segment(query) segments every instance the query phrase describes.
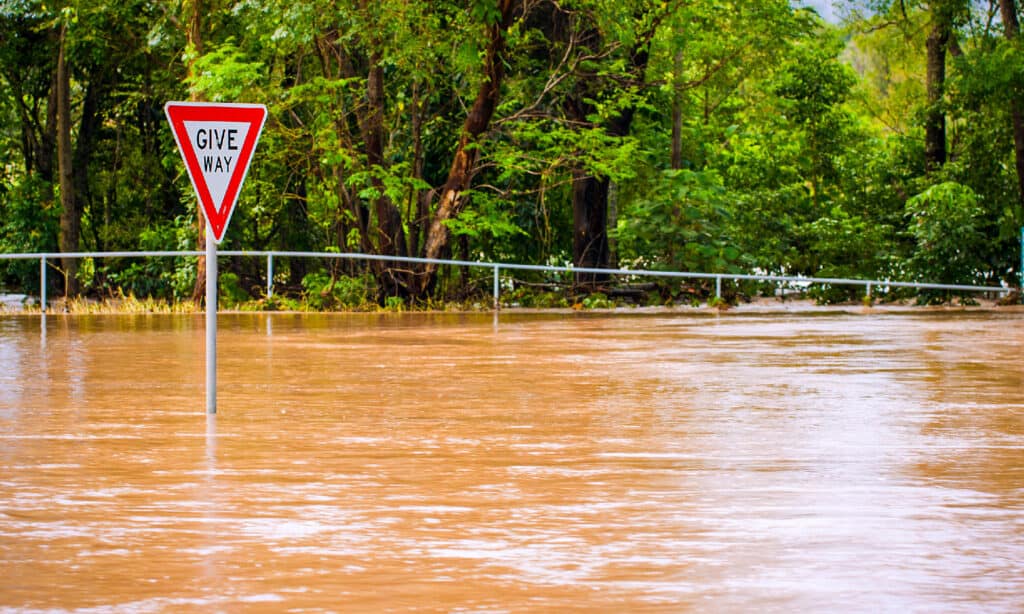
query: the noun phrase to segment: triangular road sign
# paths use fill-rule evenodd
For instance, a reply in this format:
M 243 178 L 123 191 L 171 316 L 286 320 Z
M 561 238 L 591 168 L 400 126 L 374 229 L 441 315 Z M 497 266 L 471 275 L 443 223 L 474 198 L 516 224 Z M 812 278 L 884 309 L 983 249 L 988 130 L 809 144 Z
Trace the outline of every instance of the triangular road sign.
M 264 105 L 246 104 L 169 102 L 165 106 L 165 111 L 193 186 L 202 207 L 215 242 L 219 244 L 223 238 L 265 121 L 267 112 Z

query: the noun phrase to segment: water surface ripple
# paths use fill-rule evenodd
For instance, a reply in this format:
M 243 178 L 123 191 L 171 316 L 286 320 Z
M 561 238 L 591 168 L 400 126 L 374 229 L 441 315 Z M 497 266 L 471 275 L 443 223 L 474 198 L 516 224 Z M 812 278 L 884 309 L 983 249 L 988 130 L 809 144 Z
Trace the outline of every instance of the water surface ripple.
M 914 315 L 773 315 L 706 317 L 663 315 L 458 315 L 221 315 L 219 414 L 204 416 L 203 316 L 0 317 L 0 611 L 96 612 L 473 611 L 543 612 L 822 611 L 1015 612 L 1024 608 L 1024 338 L 1021 314 L 949 313 Z

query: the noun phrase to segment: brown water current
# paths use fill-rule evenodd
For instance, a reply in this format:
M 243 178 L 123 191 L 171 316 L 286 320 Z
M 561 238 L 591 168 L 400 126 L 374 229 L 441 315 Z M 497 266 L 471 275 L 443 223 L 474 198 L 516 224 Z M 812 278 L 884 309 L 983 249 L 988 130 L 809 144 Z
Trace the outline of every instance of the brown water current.
M 971 312 L 914 314 L 528 315 L 318 314 L 220 315 L 218 415 L 204 415 L 203 316 L 0 316 L 0 611 L 95 612 L 559 612 L 816 611 L 1021 612 L 1024 601 L 1024 313 Z

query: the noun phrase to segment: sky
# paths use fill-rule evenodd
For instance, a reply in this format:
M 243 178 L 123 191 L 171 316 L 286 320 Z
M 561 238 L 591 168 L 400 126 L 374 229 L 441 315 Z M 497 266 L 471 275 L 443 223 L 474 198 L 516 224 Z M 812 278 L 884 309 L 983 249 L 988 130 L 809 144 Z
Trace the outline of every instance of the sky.
M 832 0 L 801 0 L 797 3 L 816 9 L 819 14 L 827 21 L 834 23 L 838 21 L 838 15 L 832 6 Z

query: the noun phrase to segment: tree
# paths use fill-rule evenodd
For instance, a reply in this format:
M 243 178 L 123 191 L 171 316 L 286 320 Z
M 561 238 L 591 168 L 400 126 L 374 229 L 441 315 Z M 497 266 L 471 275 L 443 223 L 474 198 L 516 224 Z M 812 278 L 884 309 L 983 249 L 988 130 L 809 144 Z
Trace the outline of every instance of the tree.
M 47 24 L 51 16 L 26 1 L 0 5 L 0 77 L 3 81 L 0 91 L 13 110 L 14 123 L 4 127 L 15 126 L 16 135 L 11 135 L 10 142 L 16 142 L 21 155 L 20 173 L 5 174 L 3 230 L 4 248 L 14 251 L 53 251 L 57 246 L 59 231 L 59 210 L 55 205 L 57 114 L 55 78 L 57 32 Z M 38 271 L 10 263 L 7 268 L 26 286 L 38 279 Z
M 167 99 L 265 101 L 271 113 L 227 240 L 229 248 L 359 251 L 372 254 L 547 262 L 606 268 L 621 258 L 642 265 L 711 269 L 902 276 L 925 247 L 909 227 L 939 198 L 910 200 L 939 184 L 959 185 L 969 195 L 978 279 L 1005 278 L 1021 217 L 1024 174 L 1019 115 L 1024 69 L 1015 1 L 983 5 L 959 0 L 849 0 L 874 12 L 844 32 L 786 1 L 693 3 L 682 0 L 330 0 L 249 0 L 229 6 L 200 0 L 129 2 L 5 0 L 0 9 L 0 246 L 7 251 L 71 249 L 180 249 L 201 245 L 202 224 L 161 110 Z M 279 292 L 333 295 L 335 289 L 372 274 L 378 302 L 471 296 L 484 281 L 477 273 L 455 277 L 436 264 L 408 267 L 385 261 L 355 262 L 277 261 Z M 203 279 L 200 260 L 107 260 L 70 273 L 67 284 L 95 294 L 118 290 L 185 299 Z M 224 263 L 243 291 L 257 296 L 266 281 L 258 263 L 239 259 Z M 28 266 L 4 264 L 3 283 L 30 288 L 39 272 Z M 573 279 L 586 289 L 606 280 L 583 274 Z
M 479 156 L 480 139 L 488 127 L 499 102 L 504 75 L 505 47 L 507 32 L 517 18 L 521 18 L 527 7 L 525 2 L 521 3 L 513 0 L 498 0 L 496 8 L 481 3 L 475 5 L 479 15 L 486 25 L 486 46 L 482 60 L 482 74 L 475 99 L 464 120 L 445 183 L 439 190 L 438 204 L 425 239 L 423 254 L 424 258 L 435 259 L 441 256 L 442 250 L 448 243 L 450 236 L 448 221 L 454 219 L 466 204 L 466 193 L 470 186 Z M 437 264 L 425 264 L 419 273 L 416 294 L 425 297 L 433 287 Z
M 77 202 L 72 161 L 71 126 L 71 79 L 67 59 L 67 23 L 60 27 L 57 64 L 55 78 L 56 89 L 58 170 L 61 205 L 62 209 L 60 221 L 60 248 L 62 252 L 78 252 L 81 217 Z M 78 294 L 77 272 L 78 258 L 63 258 L 62 263 L 65 280 L 66 293 L 70 295 Z
M 931 27 L 926 40 L 926 84 L 928 100 L 925 122 L 925 165 L 928 170 L 935 171 L 947 162 L 946 127 L 946 116 L 943 101 L 945 92 L 947 53 L 951 44 L 955 43 L 954 24 L 957 3 L 945 1 L 932 1 L 929 6 L 931 17 Z
M 1018 181 L 1019 196 L 1022 209 L 1024 209 L 1024 93 L 1018 91 L 1014 93 L 1010 105 L 1011 118 L 1013 129 L 1015 160 L 1015 165 Z M 1015 0 L 1000 0 L 1000 14 L 1004 28 L 1005 37 L 1012 45 L 1019 46 L 1020 27 Z M 1024 217 L 1024 210 L 1021 215 Z
M 196 62 L 204 53 L 203 20 L 203 5 L 202 0 L 186 0 L 181 3 L 185 17 L 185 31 L 186 41 L 185 54 L 187 58 L 188 70 L 187 77 L 190 82 L 194 83 L 198 78 L 196 67 Z M 205 256 L 201 256 L 198 260 L 195 281 L 192 294 L 192 301 L 197 304 L 203 303 L 206 295 L 207 264 Z M 205 230 L 206 225 L 201 203 L 196 202 L 196 250 L 202 252 L 206 251 L 207 234 Z M 201 100 L 201 94 L 192 86 L 189 93 L 189 99 L 194 102 Z

